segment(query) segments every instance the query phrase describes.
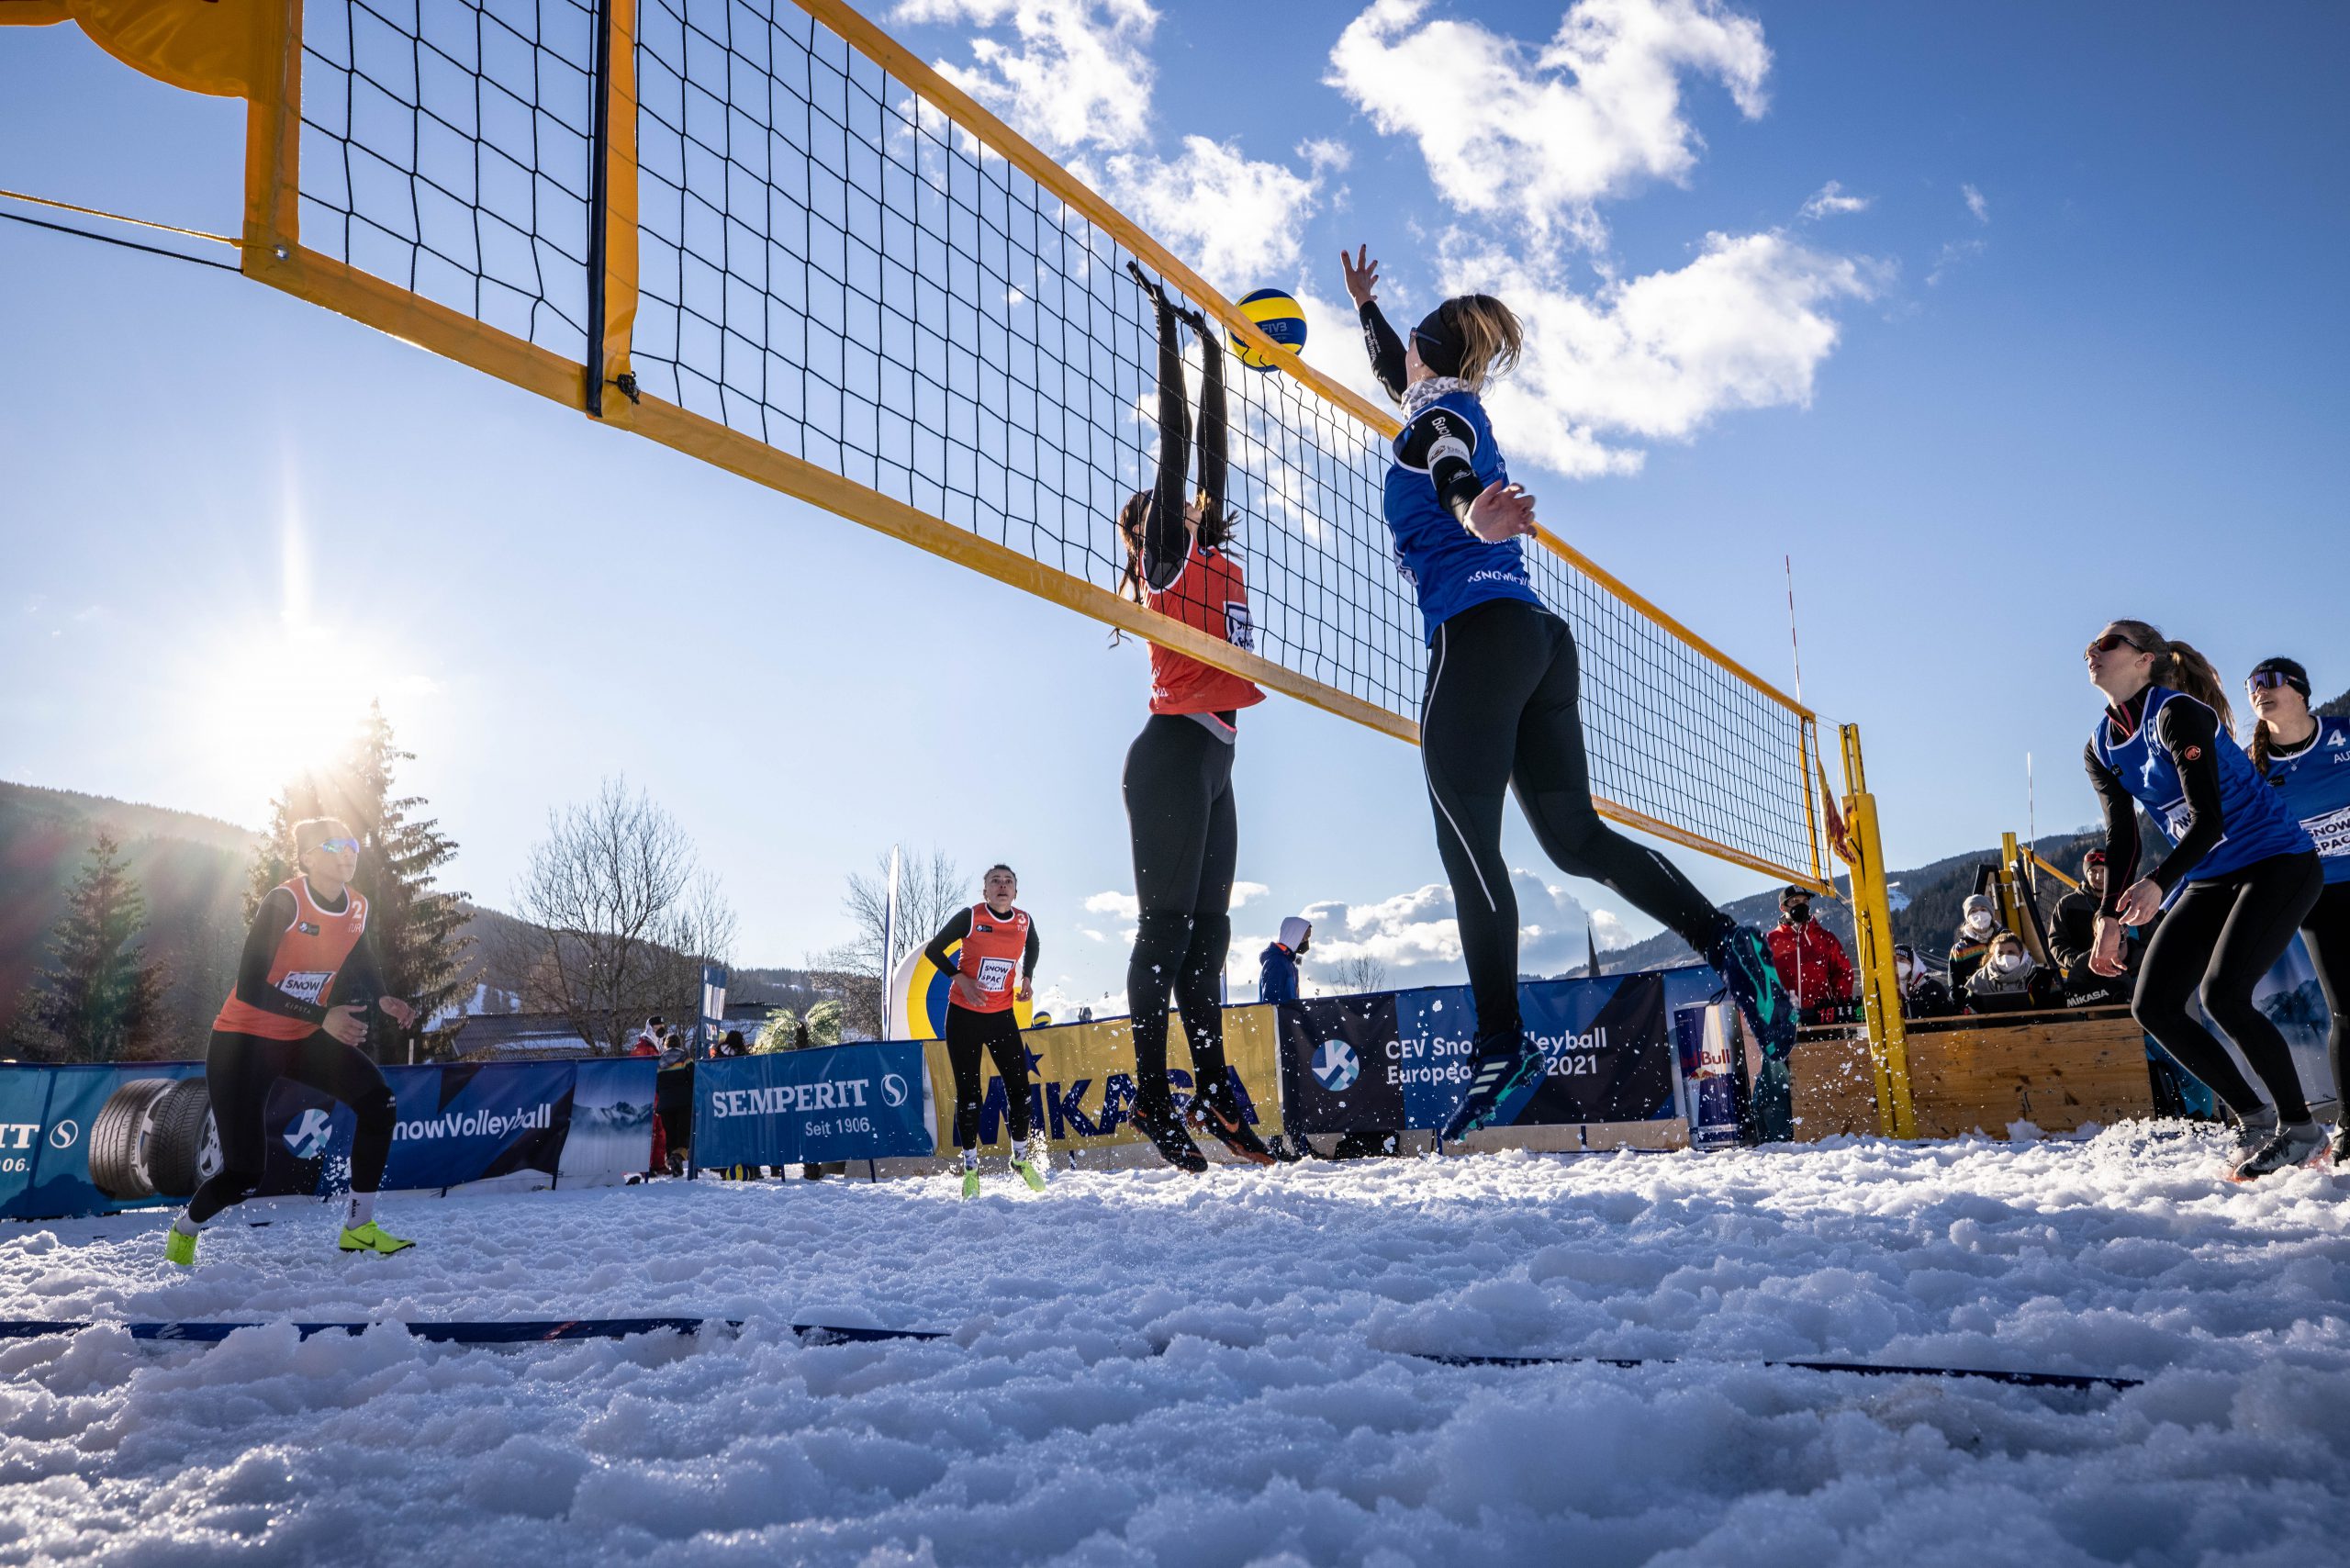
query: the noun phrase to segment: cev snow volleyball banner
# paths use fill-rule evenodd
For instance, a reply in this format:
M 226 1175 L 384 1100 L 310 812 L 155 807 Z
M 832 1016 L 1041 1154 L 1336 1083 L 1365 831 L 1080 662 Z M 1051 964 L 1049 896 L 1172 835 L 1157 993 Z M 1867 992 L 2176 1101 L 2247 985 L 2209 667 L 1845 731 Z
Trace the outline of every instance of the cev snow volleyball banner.
M 1044 1129 L 1056 1149 L 1098 1148 L 1147 1141 L 1131 1124 L 1137 1089 L 1130 1022 L 1123 1019 L 1053 1026 L 1024 1033 L 1029 1057 L 1031 1127 Z M 1270 1137 L 1281 1128 L 1273 1008 L 1252 1005 L 1222 1010 L 1227 1062 L 1245 1114 L 1260 1137 Z M 978 1138 L 981 1146 L 1009 1148 L 1007 1091 L 987 1060 Z M 935 1040 L 925 1045 L 937 1126 L 951 1131 L 953 1077 L 944 1044 Z M 1187 1103 L 1194 1083 L 1180 1013 L 1169 1013 L 1169 1079 L 1179 1104 Z
M 924 1041 L 943 1039 L 954 972 L 940 970 L 929 958 L 924 946 L 916 946 L 901 960 L 891 980 L 892 1032 L 900 1040 Z M 1032 1002 L 1015 1001 L 1013 1011 L 1018 1025 L 1026 1030 L 1033 1017 Z M 959 958 L 962 944 L 958 941 L 949 945 L 949 957 Z

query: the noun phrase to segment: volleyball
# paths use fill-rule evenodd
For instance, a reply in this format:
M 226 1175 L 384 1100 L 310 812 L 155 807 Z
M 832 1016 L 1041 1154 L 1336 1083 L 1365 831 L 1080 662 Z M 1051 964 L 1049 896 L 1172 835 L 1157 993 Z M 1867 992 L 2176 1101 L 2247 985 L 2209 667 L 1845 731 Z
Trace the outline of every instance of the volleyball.
M 1278 289 L 1265 288 L 1249 294 L 1238 302 L 1238 308 L 1268 337 L 1293 355 L 1306 342 L 1306 322 L 1302 307 L 1292 296 Z M 1230 348 L 1242 363 L 1256 371 L 1266 372 L 1273 369 L 1273 359 L 1253 348 L 1236 332 L 1230 335 Z

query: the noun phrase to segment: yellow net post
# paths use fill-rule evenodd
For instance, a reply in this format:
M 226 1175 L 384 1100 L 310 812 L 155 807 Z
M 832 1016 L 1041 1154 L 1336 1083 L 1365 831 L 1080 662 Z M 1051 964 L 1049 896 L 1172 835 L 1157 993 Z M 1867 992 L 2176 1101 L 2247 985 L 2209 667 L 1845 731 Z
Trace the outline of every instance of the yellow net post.
M 1874 1076 L 1881 1132 L 1894 1138 L 1917 1137 L 1888 891 L 1875 801 L 1867 789 L 1858 726 L 1846 724 L 1839 730 L 1846 792 L 1845 810 L 1853 857 L 1851 878 L 1856 936 L 1856 967 L 1862 979 L 1866 1025 Z

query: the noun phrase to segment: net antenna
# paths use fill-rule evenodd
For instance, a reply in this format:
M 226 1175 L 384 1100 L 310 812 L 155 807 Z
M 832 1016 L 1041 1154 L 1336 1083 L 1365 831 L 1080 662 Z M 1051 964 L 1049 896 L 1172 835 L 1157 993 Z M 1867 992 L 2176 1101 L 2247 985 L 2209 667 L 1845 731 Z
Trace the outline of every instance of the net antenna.
M 1069 608 L 1391 735 L 1413 741 L 1427 654 L 1412 593 L 1395 567 L 1382 504 L 1396 417 L 1283 351 L 1178 256 L 864 17 L 838 0 L 554 0 L 492 6 L 460 0 L 272 0 L 196 7 L 167 0 L 115 0 L 94 28 L 112 52 L 179 86 L 245 97 L 249 106 L 241 272 L 251 277 Z M 1544 530 L 1528 554 L 1536 589 L 1577 632 L 1595 799 L 1613 820 L 1779 879 L 1822 888 L 1815 715 L 1570 545 Z M 1117 509 L 1154 468 L 1156 366 L 1148 302 L 1119 278 L 1127 262 L 1275 368 L 1229 375 L 1233 545 L 1247 572 L 1256 641 L 1247 651 L 1124 598 Z M 56 20 L 57 6 L 10 7 Z

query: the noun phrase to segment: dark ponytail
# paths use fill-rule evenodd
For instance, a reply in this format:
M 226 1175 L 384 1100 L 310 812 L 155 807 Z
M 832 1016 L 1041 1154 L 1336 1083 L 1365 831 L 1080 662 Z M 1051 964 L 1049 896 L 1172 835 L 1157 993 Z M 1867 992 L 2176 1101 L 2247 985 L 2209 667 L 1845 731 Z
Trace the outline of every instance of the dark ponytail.
M 2226 687 L 2210 660 L 2189 644 L 2167 639 L 2153 625 L 2140 621 L 2118 619 L 2109 623 L 2135 647 L 2154 656 L 2150 675 L 2152 681 L 2192 698 L 2213 710 L 2221 729 L 2233 732 L 2233 715 Z

